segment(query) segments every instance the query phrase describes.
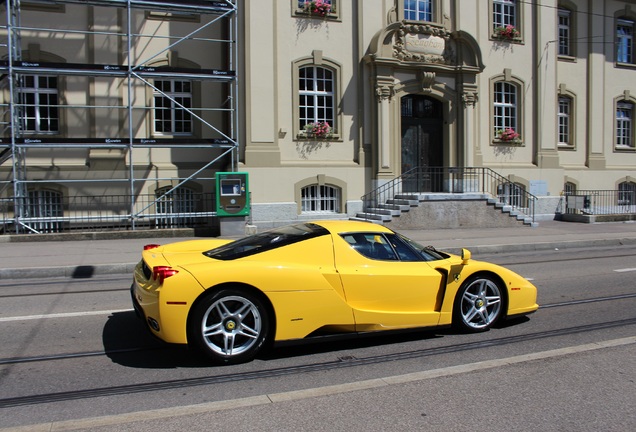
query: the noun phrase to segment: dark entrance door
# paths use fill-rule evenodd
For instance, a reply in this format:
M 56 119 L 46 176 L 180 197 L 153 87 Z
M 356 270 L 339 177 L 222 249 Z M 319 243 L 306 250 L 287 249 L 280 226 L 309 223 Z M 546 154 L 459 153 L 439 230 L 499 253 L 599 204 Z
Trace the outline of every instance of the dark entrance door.
M 443 122 L 442 103 L 435 99 L 420 95 L 408 95 L 401 98 L 401 170 L 402 176 L 410 171 L 414 174 L 405 178 L 403 182 L 403 192 L 437 192 L 442 190 L 442 175 L 441 168 L 443 164 Z M 421 168 L 434 168 L 431 170 L 426 170 Z M 411 171 L 419 167 L 417 172 Z

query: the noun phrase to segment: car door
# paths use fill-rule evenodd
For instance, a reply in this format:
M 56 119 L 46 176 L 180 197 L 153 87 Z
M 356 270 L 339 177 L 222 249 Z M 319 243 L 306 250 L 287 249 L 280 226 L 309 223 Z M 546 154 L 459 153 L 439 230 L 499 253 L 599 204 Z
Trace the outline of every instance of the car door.
M 400 251 L 393 242 L 397 239 L 377 233 L 353 233 L 341 235 L 339 239 L 335 239 L 336 267 L 341 279 L 347 302 L 353 310 L 357 331 L 364 331 L 437 325 L 439 321 L 441 304 L 446 280 L 443 274 L 424 261 L 407 254 L 408 251 Z

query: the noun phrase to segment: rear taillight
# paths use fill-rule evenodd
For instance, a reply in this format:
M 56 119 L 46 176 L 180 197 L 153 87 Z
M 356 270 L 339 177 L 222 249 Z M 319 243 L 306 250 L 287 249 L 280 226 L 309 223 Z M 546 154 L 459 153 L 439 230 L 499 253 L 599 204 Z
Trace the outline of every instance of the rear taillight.
M 146 244 L 148 245 L 144 245 L 143 249 L 144 251 L 157 248 L 161 246 L 158 244 Z
M 174 275 L 178 273 L 178 271 L 169 266 L 155 266 L 153 268 L 152 275 L 153 279 L 158 281 L 161 285 L 165 279 Z

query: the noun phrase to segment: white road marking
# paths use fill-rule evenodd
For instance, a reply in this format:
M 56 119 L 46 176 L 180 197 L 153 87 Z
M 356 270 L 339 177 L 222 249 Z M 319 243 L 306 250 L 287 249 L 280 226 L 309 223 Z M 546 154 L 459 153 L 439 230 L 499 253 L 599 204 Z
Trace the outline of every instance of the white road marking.
M 164 408 L 98 417 L 52 422 L 6 429 L 0 429 L 0 432 L 45 432 L 58 431 L 89 430 L 98 427 L 110 427 L 138 422 L 158 420 L 162 418 L 168 418 L 263 405 L 275 404 L 292 401 L 383 387 L 474 372 L 533 361 L 546 359 L 626 345 L 636 344 L 636 336 L 629 337 L 527 354 L 505 358 L 489 360 L 437 369 L 329 386 L 277 393 L 259 395 L 237 399 L 204 403 L 186 406 Z
M 626 268 L 624 269 L 616 269 L 613 271 L 618 272 L 631 272 L 636 271 L 636 268 Z
M 79 317 L 86 316 L 103 315 L 107 315 L 115 313 L 128 312 L 133 311 L 133 309 L 126 309 L 122 310 L 106 310 L 98 311 L 78 312 L 64 313 L 50 314 L 32 315 L 26 316 L 4 317 L 0 317 L 0 322 L 20 321 L 41 319 L 60 318 Z

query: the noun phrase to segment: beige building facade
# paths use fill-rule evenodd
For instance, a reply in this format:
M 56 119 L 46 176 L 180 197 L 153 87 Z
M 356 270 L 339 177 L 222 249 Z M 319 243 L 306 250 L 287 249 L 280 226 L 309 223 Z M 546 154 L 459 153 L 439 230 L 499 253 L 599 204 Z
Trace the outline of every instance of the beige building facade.
M 527 2 L 476 0 L 392 1 L 331 1 L 333 9 L 326 17 L 305 12 L 302 2 L 270 1 L 246 2 L 245 18 L 245 149 L 242 169 L 251 173 L 254 221 L 272 221 L 315 216 L 311 200 L 320 200 L 320 186 L 326 185 L 340 193 L 336 208 L 350 216 L 361 209 L 360 196 L 416 166 L 489 167 L 541 199 L 538 216 L 555 217 L 563 190 L 634 189 L 636 156 L 632 123 L 636 72 L 633 55 L 634 1 L 559 1 Z M 299 68 L 323 68 L 333 74 L 334 111 L 329 117 L 336 132 L 322 139 L 304 136 L 299 100 Z M 512 139 L 500 132 L 507 129 L 515 131 Z M 313 121 L 324 121 L 317 110 Z M 303 212 L 302 196 L 309 201 Z
M 85 199 L 82 206 L 105 207 L 145 227 L 184 226 L 190 221 L 214 218 L 215 173 L 241 171 L 249 174 L 250 215 L 246 221 L 262 229 L 299 220 L 354 217 L 364 209 L 362 196 L 419 167 L 487 168 L 508 179 L 511 185 L 538 197 L 537 218 L 550 218 L 563 209 L 562 194 L 585 190 L 636 191 L 636 139 L 634 132 L 636 93 L 636 56 L 633 43 L 636 1 L 547 0 L 538 3 L 509 0 L 341 0 L 307 2 L 295 0 L 184 1 L 174 2 L 144 0 L 31 2 L 11 0 L 4 5 L 3 97 L 4 133 L 0 149 L 0 196 L 5 199 L 4 219 L 15 223 L 11 199 L 53 199 L 64 218 L 79 214 L 68 199 L 76 197 L 130 196 L 126 203 Z M 37 231 L 46 229 L 30 216 L 46 216 L 47 209 L 34 208 L 21 215 L 25 224 Z M 419 192 L 446 192 L 441 188 Z

